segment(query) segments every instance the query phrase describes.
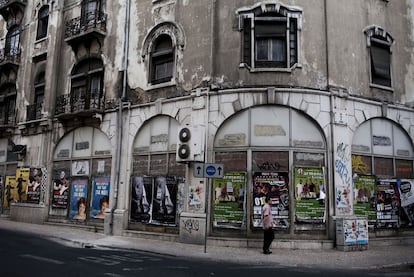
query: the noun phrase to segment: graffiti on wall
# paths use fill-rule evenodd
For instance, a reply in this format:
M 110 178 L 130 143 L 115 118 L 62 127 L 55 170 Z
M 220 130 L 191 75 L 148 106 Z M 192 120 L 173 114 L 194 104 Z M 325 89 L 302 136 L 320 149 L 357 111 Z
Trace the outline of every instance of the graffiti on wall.
M 336 193 L 335 197 L 337 210 L 336 213 L 338 215 L 352 215 L 353 211 L 352 198 L 352 172 L 350 166 L 351 156 L 350 149 L 349 145 L 343 143 L 338 143 L 336 150 L 335 171 L 336 174 L 340 183 L 337 183 L 335 191 Z
M 189 233 L 191 234 L 193 232 L 198 232 L 200 228 L 199 229 L 199 225 L 200 225 L 198 220 L 190 219 L 186 219 L 188 220 L 183 220 L 184 229 Z
M 352 171 L 357 173 L 366 174 L 368 173 L 368 166 L 363 160 L 361 156 L 357 155 L 352 155 Z

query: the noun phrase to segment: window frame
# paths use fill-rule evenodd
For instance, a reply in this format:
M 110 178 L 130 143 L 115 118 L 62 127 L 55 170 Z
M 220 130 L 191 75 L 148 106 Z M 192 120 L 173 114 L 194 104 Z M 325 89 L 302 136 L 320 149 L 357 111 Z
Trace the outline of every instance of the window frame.
M 36 40 L 40 40 L 46 38 L 48 33 L 49 13 L 49 6 L 47 5 L 43 5 L 38 12 L 37 31 L 36 36 Z
M 150 72 L 149 81 L 150 85 L 157 85 L 171 82 L 173 80 L 175 71 L 175 50 L 172 38 L 168 35 L 161 35 L 155 40 L 153 45 L 151 49 L 150 58 Z M 160 67 L 164 67 L 164 71 L 166 72 L 165 76 L 157 77 L 157 71 Z M 163 48 L 157 49 L 161 44 L 166 42 L 168 43 L 168 48 Z M 171 67 L 170 69 L 167 67 Z
M 239 30 L 241 33 L 241 59 L 240 67 L 247 67 L 251 72 L 270 71 L 281 71 L 290 72 L 297 67 L 301 67 L 300 60 L 300 35 L 302 23 L 302 9 L 268 3 L 264 4 L 267 7 L 263 8 L 261 3 L 259 3 L 249 8 L 244 8 L 237 10 L 239 17 Z M 259 51 L 257 42 L 260 37 L 271 39 L 271 37 L 278 38 L 284 43 L 283 48 L 283 60 L 276 61 L 274 60 L 260 61 L 257 57 Z M 264 27 L 269 23 L 274 23 L 279 26 L 274 33 L 265 34 L 260 32 L 260 26 Z
M 391 35 L 379 26 L 369 26 L 365 31 L 366 38 L 367 42 L 367 50 L 369 73 L 369 82 L 370 87 L 373 87 L 393 91 L 393 87 L 392 58 L 392 45 L 394 44 L 394 40 Z M 376 66 L 373 60 L 373 56 L 378 55 L 373 49 L 384 50 L 388 52 L 388 56 L 384 58 L 388 60 L 387 68 L 388 72 L 387 76 L 381 76 L 381 73 L 375 74 L 375 70 Z M 380 62 L 377 62 L 378 67 Z

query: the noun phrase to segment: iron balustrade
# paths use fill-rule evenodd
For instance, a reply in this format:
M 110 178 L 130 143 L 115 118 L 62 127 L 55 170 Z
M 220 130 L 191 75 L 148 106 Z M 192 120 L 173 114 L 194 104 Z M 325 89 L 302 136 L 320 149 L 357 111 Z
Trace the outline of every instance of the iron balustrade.
M 92 11 L 85 14 L 85 15 L 74 18 L 66 22 L 65 34 L 65 38 L 69 38 L 75 36 L 91 31 L 97 30 L 98 31 L 106 32 L 106 25 L 107 15 L 104 13 L 96 11 Z
M 0 63 L 10 62 L 13 63 L 20 63 L 20 55 L 21 53 L 19 48 L 12 48 L 10 49 L 0 49 Z
M 1 9 L 9 5 L 14 3 L 23 4 L 25 5 L 27 2 L 27 0 L 0 0 L 0 9 Z
M 104 111 L 104 97 L 100 97 L 100 92 L 93 92 L 91 93 L 83 93 L 79 95 L 64 95 L 58 96 L 56 100 L 56 104 L 55 115 L 68 114 L 85 112 Z
M 36 104 L 28 105 L 27 108 L 26 112 L 27 112 L 26 116 L 26 120 L 29 121 L 40 119 L 41 119 L 42 115 L 42 109 L 43 103 L 34 103 Z

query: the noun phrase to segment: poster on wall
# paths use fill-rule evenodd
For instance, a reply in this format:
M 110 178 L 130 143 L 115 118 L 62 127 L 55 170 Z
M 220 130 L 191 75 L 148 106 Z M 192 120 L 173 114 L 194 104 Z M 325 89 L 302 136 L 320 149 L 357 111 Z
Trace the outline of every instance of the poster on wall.
M 106 177 L 102 176 L 103 177 L 94 177 L 92 181 L 92 190 L 91 201 L 90 218 L 103 219 L 105 218 L 105 211 L 109 206 L 109 201 L 110 181 L 110 177 Z
M 246 174 L 243 172 L 234 172 L 230 173 L 226 173 L 222 179 L 214 179 L 213 184 L 214 201 L 213 202 L 213 217 L 214 215 L 213 223 L 215 227 L 228 228 L 240 229 L 244 226 L 245 204 L 246 178 Z
M 178 185 L 178 179 L 174 176 L 156 176 L 154 182 L 154 192 L 152 202 L 152 218 L 151 222 L 157 224 L 176 224 L 176 208 Z
M 323 169 L 319 167 L 296 167 L 294 170 L 295 190 L 296 206 L 295 204 L 296 211 L 296 215 L 295 217 L 297 222 L 310 223 L 321 222 L 325 220 L 325 204 L 326 192 L 324 182 L 324 178 Z
M 400 206 L 402 210 L 400 214 L 400 225 L 405 225 L 412 226 L 414 223 L 414 180 L 412 179 L 404 179 L 400 180 L 397 180 L 397 186 L 398 190 L 396 191 L 399 197 L 400 201 Z
M 43 175 L 42 170 L 41 168 L 30 168 L 30 171 L 29 182 L 27 186 L 27 192 L 26 190 L 27 198 L 27 203 L 30 203 L 39 204 L 40 200 L 40 195 L 42 180 Z
M 88 192 L 88 179 L 73 179 L 71 183 L 70 196 L 70 203 L 69 218 L 79 220 L 85 220 L 87 212 L 86 211 Z
M 356 216 L 363 217 L 368 219 L 368 224 L 372 226 L 375 225 L 377 219 L 376 214 L 375 190 L 376 188 L 376 177 L 373 175 L 367 175 L 359 174 L 354 179 L 354 213 Z
M 381 228 L 394 228 L 398 227 L 399 213 L 399 201 L 398 197 L 395 192 L 396 181 L 390 180 L 382 180 L 377 180 L 376 195 L 376 208 L 377 222 L 376 227 Z
M 193 183 L 189 185 L 188 192 L 188 211 L 191 212 L 204 212 L 205 194 L 204 184 L 202 183 L 197 183 L 195 184 Z
M 57 169 L 54 174 L 53 187 L 52 203 L 52 207 L 59 208 L 67 208 L 68 206 L 69 194 L 69 186 L 70 188 L 69 180 L 68 169 Z
M 5 176 L 4 186 L 4 190 L 3 205 L 5 208 L 9 208 L 12 203 L 17 201 L 17 196 L 16 181 L 16 177 L 14 176 Z
M 265 203 L 265 199 L 269 196 L 271 199 L 271 210 L 274 221 L 274 228 L 289 228 L 289 185 L 288 172 L 274 173 L 255 172 L 253 178 L 253 227 L 262 228 L 262 223 L 261 216 L 262 212 L 262 208 Z
M 89 174 L 89 161 L 87 160 L 81 160 L 77 161 L 74 161 L 72 164 L 72 176 L 88 176 Z
M 18 168 L 16 171 L 16 184 L 17 196 L 16 200 L 19 202 L 26 202 L 27 200 L 27 186 L 29 182 L 30 172 L 30 168 Z
M 131 191 L 132 195 L 131 206 L 131 219 L 136 221 L 148 223 L 151 218 L 150 210 L 151 211 L 153 180 L 153 178 L 148 176 L 132 176 L 131 179 L 132 188 Z

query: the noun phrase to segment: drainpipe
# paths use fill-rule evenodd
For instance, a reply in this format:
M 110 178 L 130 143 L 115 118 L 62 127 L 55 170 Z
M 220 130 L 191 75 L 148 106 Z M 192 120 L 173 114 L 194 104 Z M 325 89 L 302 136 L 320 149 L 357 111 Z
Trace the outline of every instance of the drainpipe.
M 116 143 L 115 164 L 115 185 L 113 197 L 113 203 L 111 211 L 110 224 L 110 234 L 113 235 L 114 229 L 113 231 L 114 213 L 118 206 L 118 197 L 119 185 L 121 177 L 120 175 L 121 173 L 122 141 L 123 119 L 123 104 L 126 98 L 127 80 L 128 59 L 129 43 L 129 35 L 130 13 L 130 0 L 126 0 L 125 13 L 124 38 L 123 57 L 122 72 L 123 70 L 122 90 L 122 94 L 119 100 L 117 118 L 117 139 Z

